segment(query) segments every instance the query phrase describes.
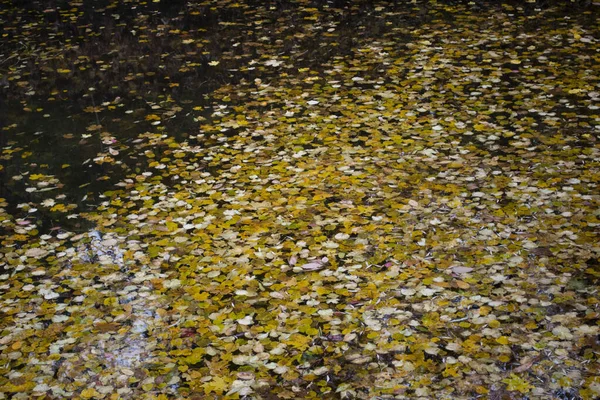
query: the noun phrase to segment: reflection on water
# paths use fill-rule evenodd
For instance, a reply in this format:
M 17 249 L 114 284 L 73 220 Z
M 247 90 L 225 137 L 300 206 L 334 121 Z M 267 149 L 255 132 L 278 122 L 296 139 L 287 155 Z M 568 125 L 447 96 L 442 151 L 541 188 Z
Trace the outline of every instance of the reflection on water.
M 73 259 L 96 266 L 97 282 L 101 282 L 84 291 L 85 295 L 77 297 L 73 301 L 84 302 L 84 296 L 92 296 L 99 292 L 105 295 L 103 305 L 107 306 L 105 311 L 89 321 L 88 328 L 83 332 L 67 332 L 68 338 L 61 337 L 50 345 L 50 353 L 61 357 L 52 367 L 59 380 L 65 383 L 77 381 L 83 370 L 96 372 L 109 369 L 114 371 L 110 380 L 106 378 L 95 388 L 100 392 L 112 393 L 116 385 L 119 394 L 126 395 L 132 391 L 130 386 L 134 382 L 138 382 L 142 385 L 155 385 L 156 377 L 146 377 L 147 371 L 154 365 L 169 366 L 168 358 L 155 354 L 155 336 L 170 323 L 158 311 L 161 299 L 159 295 L 153 293 L 147 281 L 163 274 L 156 274 L 146 265 L 126 263 L 123 249 L 119 247 L 119 241 L 116 235 L 109 233 L 104 235 L 96 230 L 91 230 L 86 234 L 90 239 L 89 243 L 78 247 Z M 160 382 L 168 392 L 176 393 L 180 379 L 175 370 Z M 54 394 L 69 395 L 67 383 L 67 391 Z M 109 273 L 104 272 L 103 266 L 108 266 Z M 66 347 L 73 349 L 65 352 Z
M 102 264 L 110 263 L 119 266 L 123 271 L 125 267 L 123 263 L 123 252 L 117 245 L 117 239 L 110 239 L 103 240 L 100 232 L 96 230 L 91 230 L 87 235 L 92 239 L 88 247 L 87 245 L 87 252 L 85 247 L 80 249 L 79 256 L 82 261 L 90 263 L 96 261 Z

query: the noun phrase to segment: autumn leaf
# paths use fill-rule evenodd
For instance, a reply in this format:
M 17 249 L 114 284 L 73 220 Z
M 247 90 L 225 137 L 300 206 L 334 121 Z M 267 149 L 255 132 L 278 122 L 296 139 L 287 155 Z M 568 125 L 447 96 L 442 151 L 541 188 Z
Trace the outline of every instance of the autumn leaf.
M 523 379 L 519 376 L 515 374 L 511 374 L 509 378 L 502 379 L 502 382 L 506 384 L 509 391 L 517 391 L 524 394 L 529 392 L 533 387 L 530 383 Z
M 214 393 L 218 395 L 222 395 L 227 389 L 228 385 L 223 378 L 218 376 L 214 376 L 210 381 L 206 382 L 203 386 L 205 395 L 209 395 L 210 393 Z

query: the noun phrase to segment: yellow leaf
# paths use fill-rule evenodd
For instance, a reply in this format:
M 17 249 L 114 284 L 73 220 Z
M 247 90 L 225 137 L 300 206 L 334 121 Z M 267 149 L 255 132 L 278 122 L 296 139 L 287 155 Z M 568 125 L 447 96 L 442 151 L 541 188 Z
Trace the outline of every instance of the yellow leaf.
M 183 361 L 187 364 L 195 364 L 201 361 L 205 353 L 205 349 L 203 348 L 195 348 L 190 355 L 184 358 Z
M 317 287 L 316 290 L 317 294 L 321 296 L 329 294 L 332 291 L 328 288 L 322 287 Z
M 55 206 L 50 209 L 50 211 L 59 212 L 64 212 L 66 209 L 64 204 L 56 204 Z
M 227 388 L 227 383 L 223 378 L 219 376 L 215 376 L 211 381 L 207 382 L 203 385 L 205 394 L 207 395 L 212 392 L 216 393 L 218 395 L 222 395 L 223 393 Z
M 35 387 L 35 383 L 33 381 L 29 381 L 21 384 L 14 384 L 10 382 L 2 386 L 0 386 L 0 392 L 4 393 L 8 392 L 9 393 L 26 392 L 31 390 Z
M 44 176 L 43 174 L 33 174 L 29 176 L 30 180 L 39 180 L 45 177 Z
M 537 325 L 534 321 L 529 321 L 525 326 L 525 328 L 530 330 L 537 329 L 538 326 Z
M 486 387 L 482 386 L 477 386 L 475 389 L 475 391 L 479 394 L 487 394 L 489 391 Z
M 521 393 L 526 393 L 530 391 L 533 387 L 533 386 L 519 376 L 515 374 L 511 374 L 509 378 L 503 379 L 502 382 L 507 384 L 507 389 L 510 391 L 518 391 Z
M 509 343 L 509 341 L 507 337 L 506 336 L 502 336 L 496 339 L 496 341 L 500 344 L 504 345 L 508 345 Z
M 86 388 L 88 389 L 84 389 L 81 393 L 80 396 L 85 399 L 89 399 L 95 397 L 101 397 L 100 393 L 98 392 L 93 388 Z
M 311 341 L 311 338 L 307 336 L 299 334 L 292 334 L 289 338 L 289 339 L 284 342 L 286 344 L 292 346 L 297 349 L 304 349 L 309 346 L 306 345 Z
M 198 293 L 193 295 L 194 300 L 198 301 L 202 301 L 207 300 L 210 296 L 210 294 L 206 292 L 201 292 L 203 293 Z
M 492 308 L 488 306 L 481 306 L 479 310 L 480 315 L 483 316 L 488 315 L 492 310 Z

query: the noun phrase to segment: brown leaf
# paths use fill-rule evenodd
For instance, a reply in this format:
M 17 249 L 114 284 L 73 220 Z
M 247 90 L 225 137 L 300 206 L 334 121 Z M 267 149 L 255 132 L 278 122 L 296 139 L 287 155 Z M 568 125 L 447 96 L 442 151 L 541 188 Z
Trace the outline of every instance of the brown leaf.
M 521 365 L 513 370 L 513 371 L 517 373 L 521 373 L 526 371 L 530 369 L 533 365 L 541 359 L 541 356 L 536 356 L 531 358 L 527 357 L 526 357 L 522 360 L 521 361 Z
M 97 330 L 102 333 L 109 332 L 117 331 L 119 329 L 120 325 L 116 323 L 112 322 L 111 323 L 103 322 L 102 323 L 98 323 L 94 325 Z
M 460 280 L 456 280 L 454 283 L 456 284 L 456 286 L 462 289 L 466 289 L 470 288 L 470 284 L 469 284 L 466 282 Z

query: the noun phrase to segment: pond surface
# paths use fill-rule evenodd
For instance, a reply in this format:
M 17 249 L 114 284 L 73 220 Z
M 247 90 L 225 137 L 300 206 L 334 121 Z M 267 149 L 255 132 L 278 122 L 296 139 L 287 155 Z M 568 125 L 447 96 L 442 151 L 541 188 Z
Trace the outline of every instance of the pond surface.
M 600 396 L 598 365 L 598 246 L 600 158 L 600 5 L 593 2 L 249 1 L 38 1 L 0 2 L 0 314 L 0 398 L 395 398 L 592 399 Z

